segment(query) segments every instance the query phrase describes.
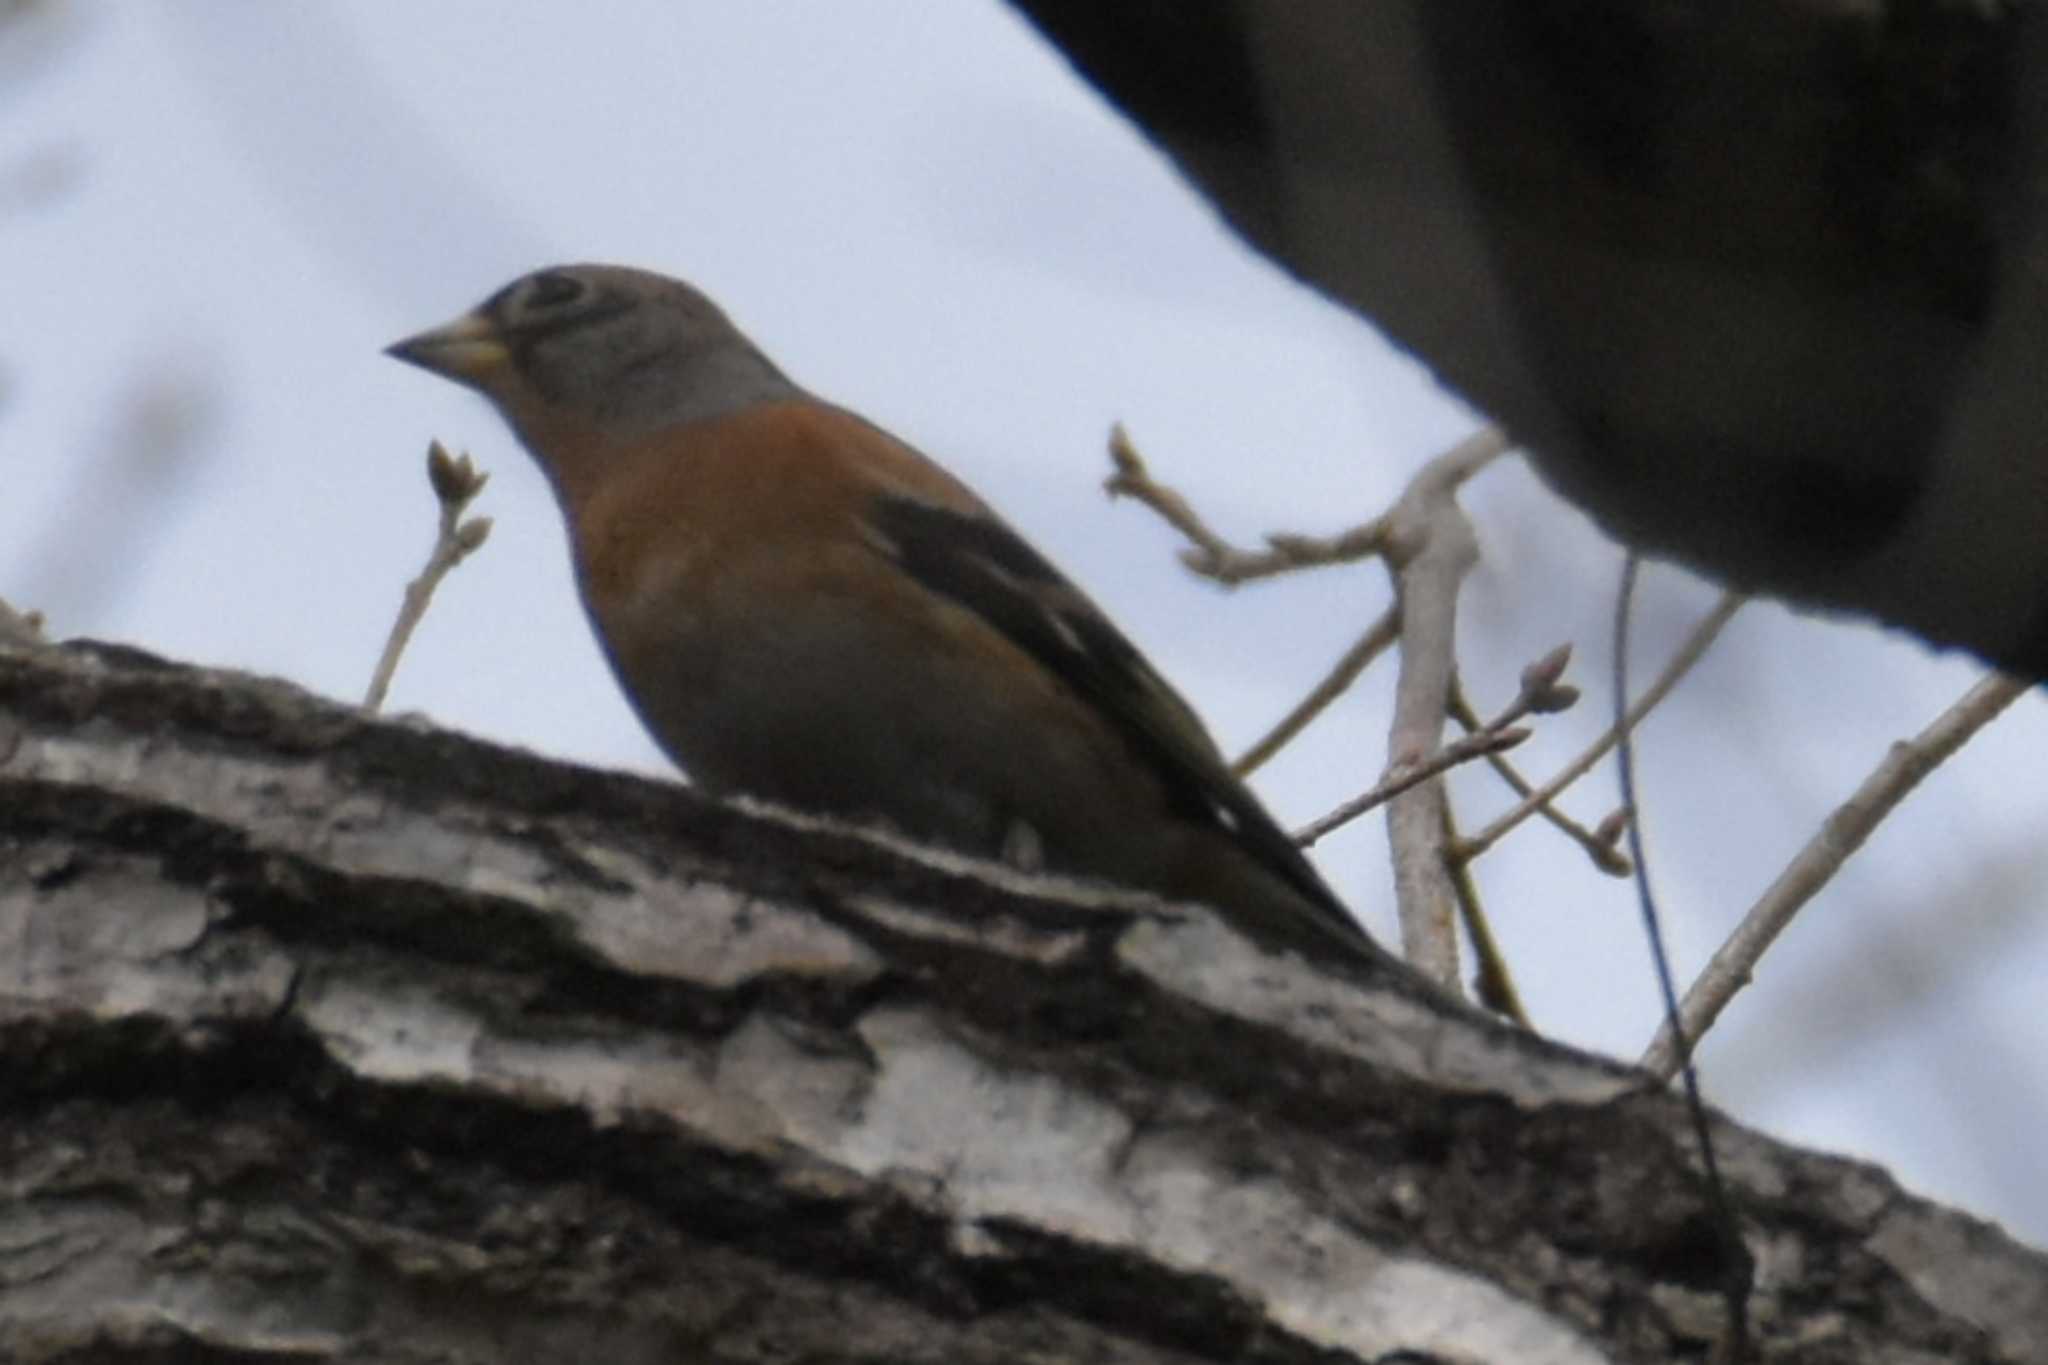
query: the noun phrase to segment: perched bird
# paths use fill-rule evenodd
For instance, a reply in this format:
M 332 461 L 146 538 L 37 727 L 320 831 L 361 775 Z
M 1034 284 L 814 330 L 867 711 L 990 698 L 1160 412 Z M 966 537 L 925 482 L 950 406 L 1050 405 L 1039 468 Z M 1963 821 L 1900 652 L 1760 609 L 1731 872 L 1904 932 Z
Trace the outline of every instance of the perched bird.
M 581 595 L 618 678 L 656 740 L 700 787 L 890 826 L 914 838 L 1034 870 L 1095 878 L 1213 905 L 1257 936 L 1318 952 L 1378 955 L 1359 925 L 1229 768 L 1192 710 L 1096 606 L 962 483 L 906 443 L 793 383 L 695 287 L 654 274 L 612 266 L 547 268 L 513 282 L 459 320 L 392 345 L 389 354 L 484 393 L 545 470 L 567 521 Z

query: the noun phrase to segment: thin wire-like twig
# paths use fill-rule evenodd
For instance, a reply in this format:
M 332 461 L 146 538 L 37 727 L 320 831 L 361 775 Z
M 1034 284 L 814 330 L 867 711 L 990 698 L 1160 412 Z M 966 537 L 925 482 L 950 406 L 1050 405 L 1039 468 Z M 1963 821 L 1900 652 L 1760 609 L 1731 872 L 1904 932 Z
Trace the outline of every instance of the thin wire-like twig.
M 1621 831 L 1618 826 L 1607 828 L 1613 821 L 1604 822 L 1601 830 L 1588 829 L 1548 800 L 1537 805 L 1536 813 L 1581 847 L 1599 870 L 1615 876 L 1627 876 L 1632 869 L 1631 861 L 1616 847 Z M 1503 753 L 1486 754 L 1486 761 L 1518 797 L 1528 798 L 1535 794 L 1535 787 Z M 1466 697 L 1460 680 L 1454 679 L 1450 713 L 1453 720 L 1470 733 L 1484 729 L 1484 723 Z
M 1444 745 L 1423 762 L 1396 770 L 1366 791 L 1346 801 L 1291 833 L 1296 844 L 1309 848 L 1329 833 L 1357 819 L 1420 784 L 1466 762 L 1516 746 L 1529 738 L 1530 730 L 1518 727 L 1502 731 L 1481 731 Z
M 440 506 L 435 544 L 421 573 L 407 585 L 400 609 L 376 667 L 364 701 L 365 708 L 373 712 L 381 707 L 403 652 L 442 578 L 486 541 L 493 524 L 488 516 L 461 521 L 461 514 L 482 489 L 490 476 L 474 467 L 467 454 L 453 458 L 438 441 L 432 441 L 426 458 L 429 480 Z
M 1587 772 L 1614 747 L 1624 729 L 1632 730 L 1661 702 L 1707 650 L 1747 597 L 1733 591 L 1725 593 L 1716 605 L 1686 639 L 1661 674 L 1629 708 L 1618 727 L 1610 727 L 1595 743 L 1562 768 L 1556 775 L 1478 833 L 1468 838 L 1453 853 L 1466 862 L 1477 858 L 1528 817 L 1553 801 L 1558 795 Z
M 1697 1040 L 1714 1022 L 1732 998 L 1749 981 L 1760 958 L 1797 913 L 1831 879 L 1877 827 L 1924 778 L 2032 687 L 2027 680 L 2007 674 L 1994 674 L 1980 681 L 1913 739 L 1893 744 L 1879 765 L 1829 817 L 1749 911 L 1688 992 L 1678 1012 L 1679 1026 L 1686 1039 Z M 1660 1030 L 1641 1062 L 1646 1069 L 1668 1080 L 1680 1063 L 1681 1054 L 1668 1023 Z
M 1496 718 L 1475 726 L 1468 735 L 1441 747 L 1428 760 L 1391 770 L 1370 790 L 1345 802 L 1293 834 L 1295 841 L 1304 847 L 1428 779 L 1475 758 L 1496 755 L 1525 741 L 1531 732 L 1518 723 L 1532 715 L 1560 713 L 1577 703 L 1579 691 L 1561 680 L 1572 656 L 1569 645 L 1557 648 L 1522 671 L 1517 696 Z
M 1617 775 L 1621 807 L 1628 815 L 1624 828 L 1644 927 L 1666 1020 L 1674 1026 L 1679 1018 L 1679 1003 L 1645 850 L 1641 813 L 1635 790 L 1633 743 L 1634 722 L 1627 713 L 1630 621 L 1641 558 L 1631 550 L 1625 557 L 1615 609 L 1612 648 L 1612 683 Z M 1691 1036 L 1679 1034 L 1676 1050 L 1688 1118 L 1697 1144 L 1724 1264 L 1721 1285 L 1726 1311 L 1727 1334 L 1715 1359 L 1736 1362 L 1748 1360 L 1748 1302 L 1753 1283 L 1753 1263 L 1745 1246 L 1719 1165 L 1692 1051 Z
M 1368 666 L 1395 642 L 1399 633 L 1399 615 L 1392 607 L 1383 612 L 1305 697 L 1233 763 L 1233 770 L 1240 776 L 1248 776 L 1304 730 L 1318 716 L 1347 690 Z

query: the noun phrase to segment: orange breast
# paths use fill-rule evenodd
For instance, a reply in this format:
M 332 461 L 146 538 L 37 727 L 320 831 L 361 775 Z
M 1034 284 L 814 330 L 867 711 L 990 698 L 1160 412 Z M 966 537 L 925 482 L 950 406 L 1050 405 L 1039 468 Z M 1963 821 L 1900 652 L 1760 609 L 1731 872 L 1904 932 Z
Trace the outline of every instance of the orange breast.
M 551 462 L 570 517 L 583 591 L 601 621 L 626 620 L 658 598 L 668 610 L 692 602 L 708 610 L 736 591 L 758 594 L 801 590 L 806 580 L 842 575 L 854 561 L 870 566 L 876 551 L 864 538 L 866 505 L 879 493 L 909 496 L 971 513 L 985 510 L 970 491 L 922 455 L 852 414 L 812 401 L 760 405 L 723 418 L 680 426 L 628 442 L 571 442 L 580 458 Z

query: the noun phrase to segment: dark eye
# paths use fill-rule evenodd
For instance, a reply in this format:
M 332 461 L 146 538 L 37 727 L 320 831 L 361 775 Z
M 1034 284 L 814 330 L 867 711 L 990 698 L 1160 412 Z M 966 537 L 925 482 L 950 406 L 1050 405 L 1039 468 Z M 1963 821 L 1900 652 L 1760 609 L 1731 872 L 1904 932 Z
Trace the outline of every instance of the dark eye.
M 556 272 L 542 272 L 532 277 L 523 302 L 527 311 L 543 311 L 568 305 L 583 297 L 587 290 L 586 283 L 572 276 Z

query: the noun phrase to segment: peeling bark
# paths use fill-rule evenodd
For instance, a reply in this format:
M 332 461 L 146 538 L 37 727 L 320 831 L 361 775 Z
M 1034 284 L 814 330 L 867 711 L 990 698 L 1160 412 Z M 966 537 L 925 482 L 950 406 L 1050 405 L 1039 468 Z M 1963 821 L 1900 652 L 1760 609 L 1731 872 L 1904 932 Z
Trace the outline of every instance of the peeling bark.
M 1044 882 L 773 812 L 709 803 L 679 785 L 575 768 L 322 701 L 280 682 L 173 666 L 126 649 L 0 649 L 0 1357 L 10 1361 L 1371 1361 L 1587 1362 L 1704 1359 L 1719 1328 L 1717 1248 L 1677 1103 L 1630 1070 L 1513 1032 L 1399 976 L 1263 953 L 1202 909 Z M 1754 1307 L 1762 1360 L 2028 1362 L 2048 1358 L 2048 1261 L 1987 1226 L 1909 1197 L 1875 1168 L 1797 1151 L 1723 1121 L 1718 1136 L 1758 1278 Z

